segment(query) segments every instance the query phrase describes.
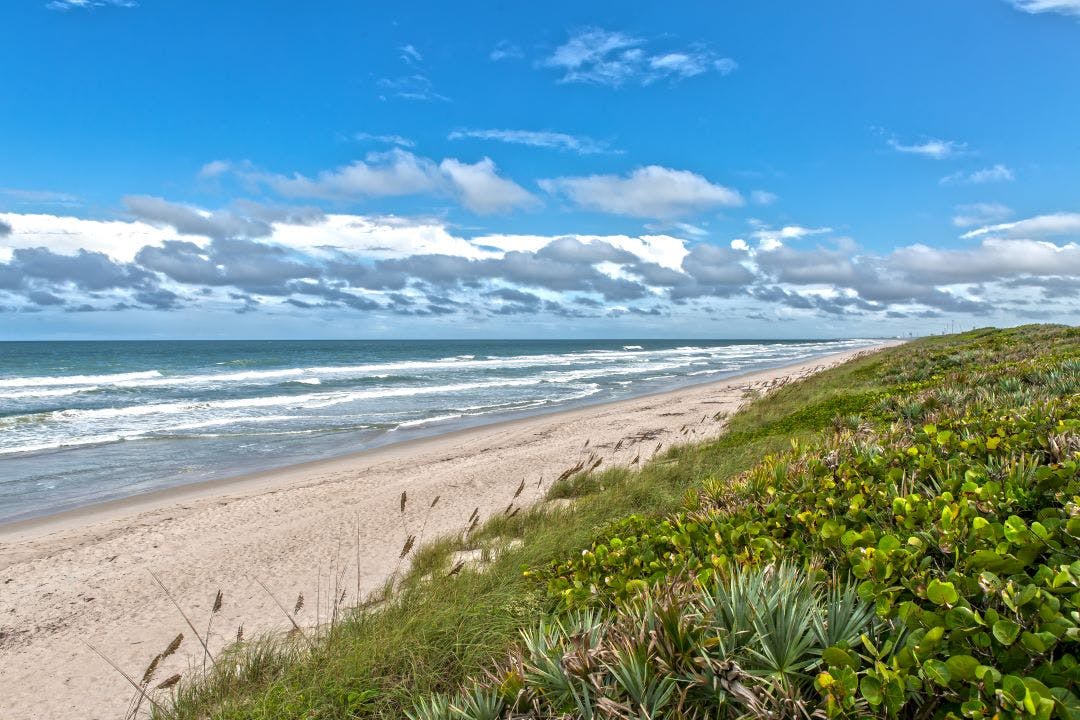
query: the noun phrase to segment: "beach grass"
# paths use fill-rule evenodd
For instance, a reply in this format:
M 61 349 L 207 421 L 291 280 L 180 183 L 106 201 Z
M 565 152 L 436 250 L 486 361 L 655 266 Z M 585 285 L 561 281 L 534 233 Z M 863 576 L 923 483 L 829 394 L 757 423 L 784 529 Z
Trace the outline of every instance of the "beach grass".
M 1060 327 L 1031 326 L 1008 330 L 982 330 L 955 336 L 927 338 L 858 358 L 840 366 L 765 393 L 727 419 L 727 431 L 716 440 L 667 447 L 641 467 L 578 472 L 550 487 L 546 502 L 497 515 L 467 532 L 422 543 L 412 554 L 409 568 L 390 590 L 302 637 L 284 634 L 242 642 L 225 651 L 207 672 L 187 675 L 153 706 L 154 718 L 276 718 L 400 718 L 435 695 L 452 694 L 491 679 L 492 670 L 515 651 L 521 632 L 563 611 L 566 598 L 553 581 L 552 568 L 565 568 L 625 518 L 635 517 L 646 523 L 684 512 L 705 490 L 730 487 L 765 459 L 823 438 L 910 416 L 921 422 L 929 401 L 925 389 L 945 379 L 957 386 L 944 392 L 975 393 L 973 382 L 997 367 L 997 377 L 1007 378 L 1010 365 L 1051 365 L 1080 356 L 1080 332 Z

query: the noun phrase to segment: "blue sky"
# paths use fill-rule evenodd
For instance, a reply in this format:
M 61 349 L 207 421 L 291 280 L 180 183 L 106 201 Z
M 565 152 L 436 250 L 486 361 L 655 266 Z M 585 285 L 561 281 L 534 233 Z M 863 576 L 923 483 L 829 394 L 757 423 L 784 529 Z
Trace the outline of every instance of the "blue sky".
M 414 3 L 407 6 L 327 0 L 321 3 L 154 0 L 15 0 L 0 10 L 5 32 L 0 64 L 0 338 L 243 337 L 857 336 L 939 331 L 943 327 L 1074 320 L 1080 278 L 1080 0 L 966 0 L 895 3 Z

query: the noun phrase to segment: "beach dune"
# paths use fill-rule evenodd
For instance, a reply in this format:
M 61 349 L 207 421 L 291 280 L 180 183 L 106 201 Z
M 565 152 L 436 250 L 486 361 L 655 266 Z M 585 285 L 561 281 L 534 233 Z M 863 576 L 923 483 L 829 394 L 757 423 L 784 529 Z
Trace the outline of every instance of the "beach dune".
M 601 460 L 600 468 L 645 461 L 672 445 L 716 437 L 724 428 L 723 418 L 744 403 L 747 389 L 764 389 L 839 363 L 864 350 L 837 354 L 786 367 L 652 395 L 484 426 L 352 455 L 229 480 L 185 487 L 0 528 L 0 718 L 15 720 L 110 720 L 122 716 L 131 693 L 124 680 L 91 649 L 91 645 L 132 675 L 139 676 L 150 660 L 181 631 L 187 639 L 156 676 L 162 678 L 202 662 L 202 648 L 169 598 L 150 576 L 156 574 L 182 609 L 197 622 L 205 622 L 219 589 L 225 599 L 210 636 L 211 652 L 233 641 L 241 624 L 247 637 L 286 629 L 287 622 L 262 584 L 290 607 L 301 592 L 307 601 L 297 619 L 310 624 L 327 617 L 333 594 L 346 591 L 348 601 L 382 586 L 399 564 L 398 556 L 408 531 L 423 527 L 426 540 L 463 529 L 476 506 L 482 520 L 513 505 L 526 506 L 541 499 L 555 478 L 580 462 Z M 403 490 L 410 497 L 403 518 L 398 508 Z

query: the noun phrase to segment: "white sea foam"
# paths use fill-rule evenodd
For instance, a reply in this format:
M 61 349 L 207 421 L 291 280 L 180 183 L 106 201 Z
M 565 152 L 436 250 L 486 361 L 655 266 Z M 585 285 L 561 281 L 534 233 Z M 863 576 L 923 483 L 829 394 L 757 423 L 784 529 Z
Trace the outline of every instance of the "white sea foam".
M 86 386 L 46 390 L 42 389 L 21 390 L 9 392 L 0 392 L 0 400 L 36 398 L 47 398 L 62 397 L 97 391 L 101 388 L 96 385 L 88 385 Z
M 121 382 L 131 381 L 161 377 L 161 372 L 155 371 L 136 372 L 96 375 L 46 376 L 33 376 L 6 378 L 0 378 L 0 388 L 21 388 L 28 387 L 32 388 L 58 386 L 92 385 L 97 384 L 115 384 Z
M 270 435 L 324 432 L 328 423 L 353 428 L 366 424 L 408 428 L 470 416 L 515 411 L 580 400 L 617 386 L 624 388 L 633 384 L 749 370 L 867 344 L 864 340 L 838 342 L 701 346 L 691 345 L 655 350 L 629 344 L 619 349 L 490 357 L 465 355 L 429 360 L 406 360 L 390 362 L 164 375 L 158 371 L 89 375 L 0 378 L 0 400 L 30 400 L 25 414 L 0 417 L 0 456 L 38 452 L 192 433 L 203 438 L 218 434 L 203 431 L 221 429 L 221 434 Z M 51 410 L 48 399 L 87 394 L 61 410 Z M 37 412 L 30 412 L 35 398 L 43 399 Z M 246 397 L 231 397 L 241 386 Z M 106 407 L 85 407 L 92 402 Z M 315 388 L 329 382 L 332 388 Z

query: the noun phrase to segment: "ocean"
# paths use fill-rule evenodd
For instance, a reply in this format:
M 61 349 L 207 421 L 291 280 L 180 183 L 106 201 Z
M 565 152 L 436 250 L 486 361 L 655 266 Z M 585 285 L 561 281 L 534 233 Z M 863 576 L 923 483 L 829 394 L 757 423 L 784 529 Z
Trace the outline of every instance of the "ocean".
M 0 522 L 29 518 L 154 490 L 340 455 L 400 440 L 576 405 L 619 399 L 790 363 L 874 343 L 870 340 L 812 341 L 636 341 L 535 340 L 529 341 L 234 341 L 62 342 L 0 342 Z

